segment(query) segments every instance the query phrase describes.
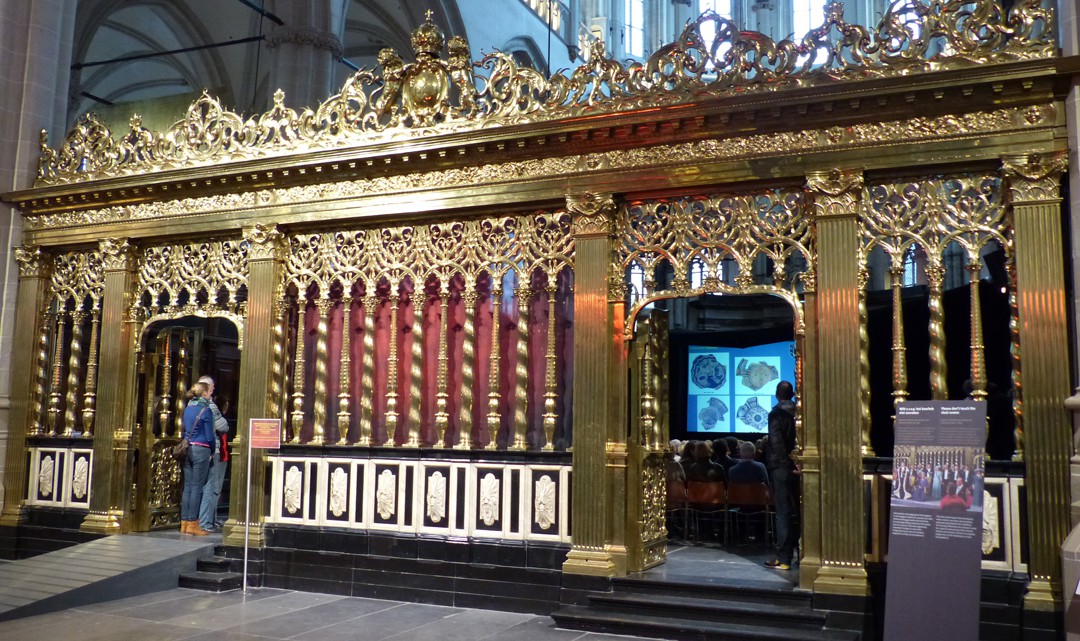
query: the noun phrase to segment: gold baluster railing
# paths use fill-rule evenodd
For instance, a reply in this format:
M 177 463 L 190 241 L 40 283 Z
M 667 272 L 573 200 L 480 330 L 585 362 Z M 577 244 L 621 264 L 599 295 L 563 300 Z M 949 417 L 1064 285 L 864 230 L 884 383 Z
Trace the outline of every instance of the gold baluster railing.
M 171 409 L 171 351 L 172 347 L 171 342 L 171 331 L 166 330 L 163 345 L 163 355 L 161 385 L 162 394 L 158 416 L 162 436 L 170 436 L 174 434 L 170 418 L 172 414 Z
M 937 400 L 946 400 L 948 396 L 946 373 L 945 350 L 944 318 L 942 301 L 945 270 L 938 257 L 932 257 L 926 269 L 929 294 L 928 306 L 929 310 L 929 339 L 930 379 L 932 399 Z
M 389 353 L 387 360 L 387 394 L 385 424 L 386 428 L 388 443 L 392 445 L 396 444 L 396 436 L 398 424 L 398 386 L 399 382 L 398 361 L 398 345 L 401 332 L 398 326 L 398 316 L 401 299 L 399 289 L 397 285 L 392 284 L 389 299 L 391 310 Z
M 306 300 L 302 297 L 297 300 L 297 327 L 295 337 L 292 382 L 292 393 L 293 409 L 291 414 L 292 438 L 290 442 L 296 444 L 300 442 L 304 419 L 304 406 L 306 374 L 305 352 L 306 348 Z
M 328 373 L 328 332 L 329 316 L 333 308 L 333 301 L 328 298 L 322 297 L 316 301 L 316 308 L 318 312 L 316 339 L 313 421 L 313 434 L 311 444 L 321 445 L 325 443 L 327 431 Z
M 970 348 L 971 397 L 979 402 L 987 398 L 987 384 L 983 338 L 981 301 L 980 282 L 980 276 L 982 265 L 976 249 L 975 255 L 971 257 L 966 267 L 969 273 L 971 339 Z
M 462 301 L 465 308 L 465 317 L 463 329 L 464 335 L 462 350 L 462 366 L 461 389 L 459 415 L 459 436 L 456 448 L 461 449 L 471 449 L 472 445 L 473 413 L 473 390 L 476 360 L 476 343 L 475 318 L 478 295 L 474 289 L 472 283 L 466 280 L 465 290 L 462 294 Z
M 46 382 L 48 375 L 49 334 L 54 324 L 54 314 L 50 311 L 46 311 L 43 315 L 38 341 L 37 362 L 31 408 L 31 428 L 30 433 L 36 436 L 45 435 L 46 427 L 42 419 L 42 412 L 44 407 Z
M 893 393 L 894 407 L 905 401 L 909 396 L 906 362 L 906 348 L 904 332 L 902 290 L 903 284 L 904 266 L 900 265 L 894 265 L 890 269 L 893 305 L 893 325 L 892 329 L 893 337 L 892 351 L 893 359 Z
M 82 428 L 84 436 L 93 436 L 96 396 L 98 346 L 100 327 L 100 307 L 96 301 L 91 312 L 91 331 L 87 361 L 86 378 L 83 400 L 82 415 Z
M 78 308 L 71 316 L 72 329 L 69 349 L 68 370 L 66 389 L 63 436 L 70 437 L 74 432 L 78 415 L 77 406 L 79 398 L 78 387 L 83 375 L 83 352 L 84 332 L 83 325 L 86 318 L 86 313 Z
M 517 360 L 515 370 L 515 403 L 512 442 L 512 448 L 516 450 L 522 450 L 527 448 L 528 412 L 528 377 L 530 365 L 529 358 L 529 314 L 532 291 L 528 288 L 520 285 L 516 294 L 518 306 L 518 319 L 516 324 L 517 336 L 516 348 L 517 352 Z M 508 442 L 512 441 L 508 436 Z
M 55 326 L 52 363 L 53 367 L 50 390 L 48 414 L 49 434 L 53 436 L 57 435 L 58 431 L 62 431 L 60 408 L 61 397 L 62 347 L 65 330 L 66 320 L 70 317 L 70 313 L 63 311 L 58 311 Z
M 411 328 L 412 341 L 409 377 L 410 392 L 408 434 L 406 443 L 406 447 L 419 447 L 421 443 L 420 433 L 421 427 L 421 401 L 423 394 L 422 376 L 423 366 L 424 338 L 423 328 L 424 314 L 424 306 L 429 296 L 421 290 L 414 292 L 412 296 L 413 320 Z
M 554 436 L 557 418 L 556 407 L 556 384 L 556 300 L 557 286 L 555 282 L 555 276 L 551 276 L 546 289 L 548 300 L 547 345 L 545 360 L 545 384 L 543 426 L 545 441 L 543 449 L 550 451 L 554 446 Z
M 367 294 L 364 299 L 364 323 L 361 388 L 360 399 L 359 436 L 358 445 L 365 447 L 370 446 L 372 441 L 373 419 L 374 372 L 375 328 L 375 314 L 378 306 L 379 300 L 375 293 L 374 285 L 370 284 L 366 288 Z
M 350 358 L 351 326 L 351 313 L 352 299 L 348 295 L 342 298 L 343 315 L 339 383 L 339 406 L 337 419 L 338 429 L 338 445 L 347 445 L 349 428 L 351 424 L 350 399 Z
M 492 306 L 491 346 L 489 357 L 490 364 L 489 373 L 488 406 L 487 423 L 486 427 L 488 435 L 487 449 L 492 450 L 497 448 L 497 439 L 500 423 L 499 404 L 500 400 L 499 365 L 500 358 L 499 349 L 499 334 L 501 310 L 501 288 L 497 280 L 497 276 L 493 275 L 492 292 L 491 290 Z
M 448 283 L 441 288 L 439 296 L 440 304 L 440 314 L 436 332 L 438 339 L 438 367 L 437 390 L 435 419 L 436 439 L 435 448 L 445 447 L 447 432 L 449 425 L 447 381 L 448 377 L 448 333 L 446 329 L 448 325 L 448 307 L 450 294 Z

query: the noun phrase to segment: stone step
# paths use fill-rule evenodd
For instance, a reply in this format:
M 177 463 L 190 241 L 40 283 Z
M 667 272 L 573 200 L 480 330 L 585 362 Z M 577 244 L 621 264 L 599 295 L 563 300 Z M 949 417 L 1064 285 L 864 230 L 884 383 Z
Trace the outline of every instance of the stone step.
M 241 573 L 233 572 L 217 572 L 196 571 L 179 575 L 178 587 L 215 592 L 222 592 L 240 589 L 242 585 L 243 577 Z
M 826 622 L 826 614 L 814 610 L 807 605 L 797 605 L 779 604 L 765 601 L 756 602 L 722 599 L 669 596 L 659 601 L 653 594 L 623 593 L 592 593 L 588 598 L 591 606 L 606 612 L 620 612 L 646 614 L 661 618 L 677 617 L 703 621 L 749 625 L 766 624 L 775 627 L 806 630 L 821 630 Z
M 855 632 L 822 629 L 812 630 L 770 627 L 765 620 L 762 625 L 751 625 L 710 621 L 698 621 L 687 618 L 670 618 L 641 613 L 599 611 L 594 608 L 579 606 L 569 606 L 551 614 L 558 627 L 601 633 L 630 635 L 679 641 L 858 641 L 859 635 Z

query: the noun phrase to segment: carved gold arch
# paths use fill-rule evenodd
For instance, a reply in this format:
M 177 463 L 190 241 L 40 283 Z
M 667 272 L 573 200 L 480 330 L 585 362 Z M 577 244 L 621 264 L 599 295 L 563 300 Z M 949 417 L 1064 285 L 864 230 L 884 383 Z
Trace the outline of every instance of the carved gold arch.
M 638 314 L 653 301 L 712 293 L 737 294 L 770 294 L 784 299 L 793 308 L 796 336 L 804 333 L 802 293 L 814 290 L 816 262 L 813 219 L 806 214 L 808 203 L 802 188 L 777 188 L 689 197 L 628 202 L 619 208 L 616 220 L 616 258 L 613 267 L 613 296 L 629 297 L 624 334 L 626 340 L 632 340 Z M 633 268 L 643 271 L 643 291 L 632 291 L 629 273 Z M 754 264 L 764 259 L 771 263 L 771 273 L 754 278 Z M 701 286 L 691 287 L 690 270 L 696 266 L 702 271 Z M 722 265 L 726 262 L 739 270 L 734 276 L 723 273 Z M 661 269 L 672 274 L 671 282 L 657 282 Z

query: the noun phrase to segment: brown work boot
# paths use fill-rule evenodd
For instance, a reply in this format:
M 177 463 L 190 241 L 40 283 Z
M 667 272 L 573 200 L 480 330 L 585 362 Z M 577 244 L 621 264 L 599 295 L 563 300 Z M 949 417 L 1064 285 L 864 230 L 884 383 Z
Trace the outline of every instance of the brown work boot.
M 180 523 L 180 533 L 183 534 L 187 534 L 189 527 L 189 522 L 187 521 L 181 520 Z
M 210 533 L 202 529 L 198 522 L 199 521 L 190 521 L 188 529 L 186 533 L 190 535 L 201 536 L 206 536 L 210 534 Z

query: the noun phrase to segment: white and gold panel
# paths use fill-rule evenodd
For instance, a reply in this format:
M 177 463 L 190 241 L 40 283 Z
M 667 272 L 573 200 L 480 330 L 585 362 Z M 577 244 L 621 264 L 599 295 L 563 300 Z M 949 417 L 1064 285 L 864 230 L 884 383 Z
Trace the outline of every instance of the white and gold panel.
M 570 465 L 537 465 L 441 460 L 358 459 L 310 457 L 272 457 L 272 493 L 269 523 L 342 528 L 396 533 L 469 537 L 478 539 L 570 542 Z
M 90 482 L 92 477 L 93 457 L 92 449 L 84 448 L 42 447 L 29 447 L 28 451 L 30 464 L 27 500 L 27 505 L 89 509 Z

